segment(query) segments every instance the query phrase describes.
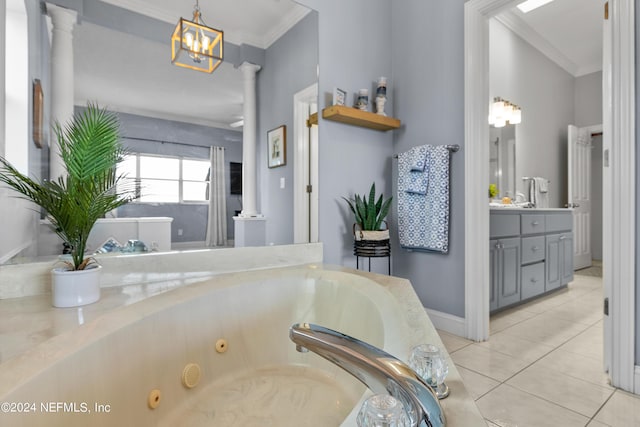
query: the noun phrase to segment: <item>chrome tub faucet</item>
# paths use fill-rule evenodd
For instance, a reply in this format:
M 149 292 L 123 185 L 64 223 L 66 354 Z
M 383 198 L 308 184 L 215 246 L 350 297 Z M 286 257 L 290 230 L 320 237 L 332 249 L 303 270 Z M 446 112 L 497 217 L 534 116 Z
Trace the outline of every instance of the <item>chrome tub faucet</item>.
M 388 393 L 402 402 L 409 415 L 413 426 L 441 427 L 445 425 L 445 417 L 437 398 L 430 386 L 426 384 L 422 378 L 406 364 L 398 359 L 378 348 L 352 337 L 324 327 L 307 323 L 299 323 L 291 326 L 289 335 L 291 340 L 296 344 L 296 350 L 300 352 L 311 351 L 342 368 L 359 380 L 375 393 Z

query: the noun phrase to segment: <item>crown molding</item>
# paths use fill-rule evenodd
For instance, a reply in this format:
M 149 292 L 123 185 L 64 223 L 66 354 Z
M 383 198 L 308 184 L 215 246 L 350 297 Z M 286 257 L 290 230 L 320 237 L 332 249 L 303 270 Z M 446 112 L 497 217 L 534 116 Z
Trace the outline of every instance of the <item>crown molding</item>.
M 535 48 L 574 77 L 578 77 L 579 67 L 545 39 L 522 19 L 510 11 L 505 11 L 500 14 L 495 16 L 496 20 L 502 24 L 524 40 Z
M 102 0 L 103 2 L 111 5 L 129 10 L 133 12 L 148 16 L 165 22 L 175 24 L 178 20 L 179 17 L 167 12 L 166 9 L 157 7 L 150 6 L 149 1 L 133 0 Z M 187 17 L 188 18 L 192 17 L 190 13 Z
M 297 6 L 293 9 L 279 21 L 278 25 L 273 28 L 267 33 L 263 39 L 260 47 L 266 49 L 294 26 L 308 14 L 311 10 L 302 6 Z

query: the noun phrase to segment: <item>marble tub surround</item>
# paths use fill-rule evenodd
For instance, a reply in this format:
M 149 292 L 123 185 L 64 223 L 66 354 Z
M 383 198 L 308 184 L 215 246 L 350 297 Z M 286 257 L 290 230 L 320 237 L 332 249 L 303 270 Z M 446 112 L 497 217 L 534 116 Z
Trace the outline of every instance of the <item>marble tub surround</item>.
M 205 279 L 220 273 L 297 265 L 309 263 L 317 263 L 322 261 L 322 244 L 318 243 L 260 247 L 228 248 L 118 255 L 112 254 L 103 254 L 95 255 L 95 259 L 103 268 L 101 283 L 102 288 L 125 285 L 178 280 Z M 10 298 L 49 294 L 51 281 L 50 272 L 57 262 L 50 260 L 40 262 L 6 265 L 0 266 L 0 300 Z
M 32 335 L 34 323 L 48 323 L 53 325 L 41 339 L 0 364 L 0 401 L 33 399 L 95 401 L 111 404 L 111 413 L 95 415 L 77 414 L 59 417 L 48 414 L 29 418 L 29 425 L 88 425 L 114 425 L 116 412 L 124 411 L 127 415 L 119 425 L 170 425 L 180 412 L 196 414 L 208 391 L 218 390 L 219 381 L 226 384 L 222 375 L 215 381 L 202 379 L 202 393 L 173 408 L 171 401 L 187 392 L 182 388 L 172 389 L 175 380 L 170 368 L 175 364 L 181 369 L 185 362 L 200 362 L 203 366 L 203 379 L 216 365 L 207 366 L 205 360 L 224 357 L 238 360 L 240 377 L 267 386 L 262 382 L 277 377 L 274 387 L 282 380 L 289 386 L 286 373 L 274 373 L 273 364 L 259 367 L 254 379 L 246 362 L 266 353 L 269 362 L 279 354 L 296 365 L 310 367 L 295 372 L 326 382 L 337 378 L 349 400 L 358 389 L 360 399 L 350 403 L 343 426 L 354 426 L 359 405 L 367 395 L 357 381 L 314 354 L 299 354 L 288 338 L 289 321 L 312 321 L 365 339 L 406 361 L 413 345 L 426 342 L 443 345 L 408 280 L 316 264 L 302 266 L 223 274 L 206 281 L 187 286 L 189 279 L 107 288 L 100 302 L 80 309 L 56 310 L 50 308 L 45 295 L 0 301 L 0 312 L 3 318 L 10 311 L 14 338 Z M 452 395 L 441 402 L 449 426 L 484 426 L 484 421 L 471 397 L 467 393 L 457 370 L 447 354 L 451 367 L 447 381 Z M 101 366 L 100 371 L 136 379 L 126 386 L 145 393 L 139 402 L 121 391 L 114 397 L 105 397 L 105 391 L 111 390 L 110 378 L 87 381 L 94 372 L 89 365 L 93 357 Z M 253 321 L 252 329 L 275 322 L 282 339 L 258 333 L 249 337 L 246 329 L 234 332 L 233 323 Z M 113 351 L 121 355 L 130 346 L 139 346 L 139 351 L 125 354 L 162 355 L 162 363 L 149 357 L 140 371 L 127 363 L 129 358 L 116 357 Z M 151 411 L 145 406 L 146 393 L 153 387 L 166 388 L 160 410 Z M 204 308 L 209 312 L 220 312 L 213 322 L 196 322 L 203 327 L 186 334 L 191 317 Z M 221 333 L 229 340 L 229 351 L 221 356 L 210 350 Z M 177 349 L 178 356 L 167 353 L 156 341 L 167 336 L 172 337 L 170 345 Z M 246 310 L 222 313 L 231 301 L 241 301 Z M 213 425 L 202 416 L 185 425 Z M 297 294 L 298 303 L 286 309 L 291 294 Z M 148 325 L 154 333 L 135 336 Z M 200 346 L 202 338 L 211 341 L 210 346 Z M 148 379 L 161 373 L 169 378 Z M 78 390 L 79 384 L 89 384 L 83 392 Z M 140 409 L 128 408 L 130 404 L 144 406 Z M 59 372 L 68 372 L 62 382 Z M 162 320 L 162 313 L 170 313 L 166 320 Z M 301 375 L 288 375 L 297 381 Z M 283 285 L 285 293 L 275 289 Z M 217 300 L 223 301 L 217 306 L 211 306 Z M 125 341 L 114 340 L 119 334 Z M 288 282 L 294 276 L 298 282 Z

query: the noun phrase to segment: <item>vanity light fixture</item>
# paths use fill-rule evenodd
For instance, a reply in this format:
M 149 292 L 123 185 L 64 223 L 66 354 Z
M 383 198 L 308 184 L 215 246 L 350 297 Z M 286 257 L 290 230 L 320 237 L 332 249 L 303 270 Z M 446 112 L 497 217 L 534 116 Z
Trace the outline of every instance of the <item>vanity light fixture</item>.
M 204 72 L 211 73 L 220 65 L 223 59 L 223 31 L 206 26 L 203 20 L 199 6 L 198 0 L 196 0 L 192 22 L 181 17 L 175 28 L 172 37 L 172 63 L 178 66 Z
M 489 115 L 488 120 L 489 124 L 497 128 L 504 127 L 507 123 L 512 124 L 517 124 L 521 123 L 522 116 L 520 107 L 510 102 L 499 97 L 495 97 L 489 108 Z
M 524 2 L 517 5 L 518 9 L 520 9 L 523 13 L 527 13 L 553 1 L 554 0 L 528 0 Z

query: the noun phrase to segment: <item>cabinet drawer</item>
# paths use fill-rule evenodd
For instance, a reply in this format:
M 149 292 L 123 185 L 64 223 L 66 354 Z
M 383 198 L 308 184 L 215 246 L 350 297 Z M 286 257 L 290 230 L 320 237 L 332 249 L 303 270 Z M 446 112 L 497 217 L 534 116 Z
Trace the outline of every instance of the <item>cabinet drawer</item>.
M 573 219 L 573 215 L 571 211 L 566 212 L 568 213 L 556 214 L 552 214 L 546 215 L 546 232 L 568 231 L 572 231 Z
M 521 230 L 522 234 L 530 234 L 543 233 L 545 230 L 545 214 L 523 214 L 521 221 Z
M 520 215 L 498 214 L 490 214 L 490 237 L 492 238 L 512 236 L 518 236 L 520 233 Z
M 521 275 L 522 281 L 521 296 L 522 300 L 530 298 L 543 293 L 545 290 L 545 262 L 540 262 L 540 263 L 529 265 L 522 267 L 522 271 Z
M 544 260 L 545 256 L 545 240 L 544 236 L 538 236 L 536 237 L 530 237 L 522 238 L 522 264 L 528 264 Z

